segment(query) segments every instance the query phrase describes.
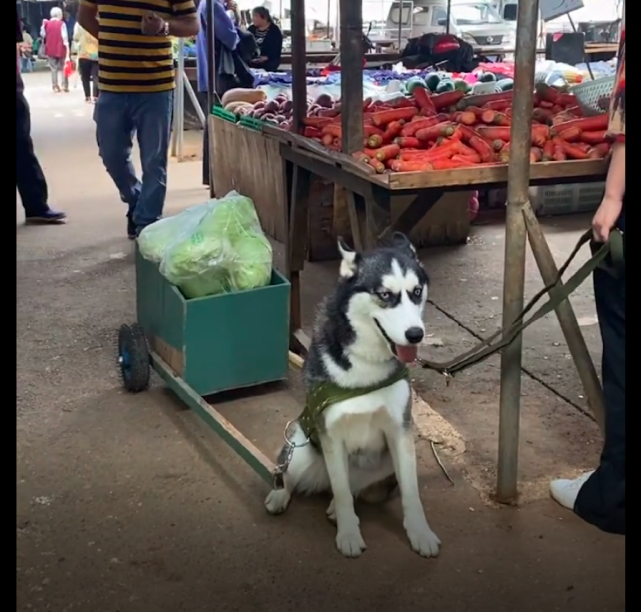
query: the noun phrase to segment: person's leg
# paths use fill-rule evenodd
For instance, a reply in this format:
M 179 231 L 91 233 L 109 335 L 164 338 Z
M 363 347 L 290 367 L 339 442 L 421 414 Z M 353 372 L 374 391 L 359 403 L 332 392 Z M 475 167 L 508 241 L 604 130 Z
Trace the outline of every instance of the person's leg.
M 574 510 L 580 517 L 604 531 L 620 534 L 625 534 L 625 270 L 617 276 L 603 269 L 597 269 L 594 274 L 594 293 L 603 345 L 602 376 L 605 406 L 605 438 L 600 463 L 597 469 L 575 480 L 554 481 L 551 486 L 552 495 L 561 504 Z
M 51 72 L 52 86 L 53 90 L 56 92 L 60 91 L 58 75 L 57 59 L 53 58 L 48 58 L 48 64 Z
M 99 154 L 108 173 L 119 191 L 121 200 L 128 205 L 127 217 L 128 221 L 128 234 L 130 238 L 136 237 L 131 222 L 141 191 L 141 184 L 136 175 L 132 160 L 133 135 L 135 130 L 131 114 L 131 94 L 119 94 L 107 92 L 103 92 L 98 99 L 94 112 L 94 117 Z
M 173 95 L 173 91 L 132 95 L 132 117 L 137 134 L 140 151 L 142 171 L 142 186 L 138 203 L 134 211 L 133 219 L 138 233 L 145 227 L 159 219 L 162 215 L 166 193 L 167 168 Z
M 48 189 L 46 180 L 41 167 L 35 154 L 31 137 L 30 109 L 23 92 L 17 90 L 16 105 L 16 116 L 17 120 L 16 135 L 16 184 L 25 212 L 26 222 L 48 222 L 52 223 L 61 222 L 67 216 L 62 212 L 51 210 L 48 204 Z
M 86 101 L 90 101 L 91 97 L 91 61 L 87 59 L 81 58 L 78 61 L 78 70 L 80 74 L 80 77 L 85 98 Z
M 90 74 L 92 83 L 92 91 L 94 102 L 98 98 L 99 94 L 99 65 L 97 60 L 91 60 L 91 70 Z
M 207 96 L 207 92 L 198 92 L 197 96 L 202 110 L 205 115 L 205 124 L 203 134 L 202 166 L 202 184 L 208 186 L 209 184 L 209 149 L 208 126 L 208 119 L 209 113 Z

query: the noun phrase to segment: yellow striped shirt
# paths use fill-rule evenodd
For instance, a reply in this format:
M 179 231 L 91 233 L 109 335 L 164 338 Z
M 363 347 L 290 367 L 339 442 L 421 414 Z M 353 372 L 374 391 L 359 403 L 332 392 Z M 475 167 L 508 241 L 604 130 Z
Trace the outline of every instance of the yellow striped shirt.
M 163 19 L 196 13 L 195 0 L 81 0 L 82 4 L 97 8 L 99 29 L 98 47 L 99 65 L 99 83 L 101 91 L 120 93 L 149 93 L 173 90 L 175 81 L 171 39 L 163 35 L 153 36 L 142 34 L 141 21 L 144 14 L 153 12 Z

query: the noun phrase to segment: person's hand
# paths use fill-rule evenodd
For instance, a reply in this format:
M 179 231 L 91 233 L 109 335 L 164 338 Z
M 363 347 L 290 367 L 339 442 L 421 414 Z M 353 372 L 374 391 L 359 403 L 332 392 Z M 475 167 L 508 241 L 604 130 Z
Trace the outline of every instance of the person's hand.
M 614 227 L 621 213 L 623 204 L 621 199 L 610 197 L 606 195 L 595 214 L 592 221 L 593 236 L 595 241 L 601 243 L 607 242 L 610 232 Z
M 236 0 L 228 0 L 227 3 L 227 9 L 228 9 L 235 12 L 237 9 L 237 3 L 234 1 Z
M 256 64 L 257 63 L 263 63 L 267 61 L 268 59 L 269 58 L 265 56 L 261 56 L 255 59 Z
M 148 35 L 154 36 L 160 33 L 164 26 L 164 20 L 155 13 L 153 12 L 148 12 L 143 15 L 141 22 L 141 30 L 143 34 Z

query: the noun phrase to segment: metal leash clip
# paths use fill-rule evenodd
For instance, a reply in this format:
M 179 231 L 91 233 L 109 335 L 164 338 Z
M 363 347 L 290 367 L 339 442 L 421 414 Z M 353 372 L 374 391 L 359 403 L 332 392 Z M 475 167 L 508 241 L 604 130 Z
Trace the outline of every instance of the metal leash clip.
M 288 448 L 285 457 L 281 462 L 277 464 L 273 472 L 273 489 L 280 490 L 284 488 L 284 476 L 290 464 L 295 450 L 306 446 L 311 442 L 309 436 L 304 443 L 296 444 L 290 440 L 289 431 L 292 424 L 296 420 L 291 420 L 286 423 L 283 433 L 285 444 Z

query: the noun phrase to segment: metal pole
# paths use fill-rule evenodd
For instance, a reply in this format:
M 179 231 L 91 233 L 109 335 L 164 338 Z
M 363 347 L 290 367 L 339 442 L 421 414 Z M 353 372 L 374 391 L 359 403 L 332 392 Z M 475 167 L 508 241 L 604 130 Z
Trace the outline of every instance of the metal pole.
M 508 199 L 506 215 L 506 231 L 504 265 L 503 310 L 503 325 L 506 329 L 523 310 L 526 251 L 526 228 L 522 210 L 529 200 L 529 174 L 533 96 L 536 51 L 538 0 L 520 0 L 518 4 L 513 111 L 508 179 Z M 520 334 L 501 354 L 500 410 L 496 499 L 501 503 L 513 502 L 517 495 L 522 353 L 522 338 Z
M 178 120 L 176 124 L 177 128 L 177 132 L 176 136 L 177 142 L 177 157 L 180 161 L 183 156 L 184 132 L 184 47 L 184 39 L 180 37 L 178 47 L 178 67 L 177 65 L 178 85 L 175 91 L 175 95 L 178 100 Z
M 448 0 L 447 4 L 446 19 L 446 34 L 449 34 L 450 32 L 451 9 L 451 0 Z
M 186 74 L 183 71 L 183 79 L 184 87 L 194 107 L 194 109 L 198 117 L 201 124 L 204 129 L 206 122 L 206 117 L 201 108 L 200 103 Z
M 207 115 L 210 114 L 215 103 L 216 82 L 215 77 L 216 71 L 214 49 L 214 34 L 213 11 L 213 2 L 216 0 L 200 0 L 206 2 L 206 46 L 208 74 L 207 85 L 208 110 Z

